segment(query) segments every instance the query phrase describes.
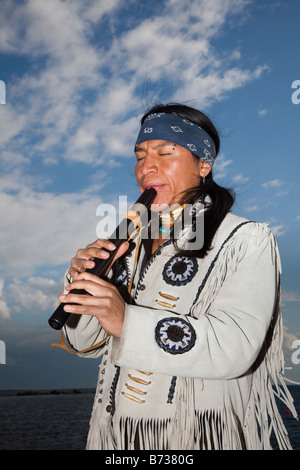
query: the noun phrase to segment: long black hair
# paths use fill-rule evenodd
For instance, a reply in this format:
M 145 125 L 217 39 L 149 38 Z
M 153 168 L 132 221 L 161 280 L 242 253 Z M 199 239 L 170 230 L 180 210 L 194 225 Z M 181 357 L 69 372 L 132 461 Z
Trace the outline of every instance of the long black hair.
M 232 191 L 217 184 L 213 179 L 212 170 L 205 179 L 205 182 L 201 181 L 200 185 L 190 189 L 183 194 L 180 204 L 187 204 L 192 203 L 196 200 L 207 195 L 211 198 L 211 204 L 204 214 L 204 242 L 201 250 L 194 250 L 190 252 L 185 251 L 184 254 L 203 258 L 211 248 L 213 238 L 219 226 L 228 212 L 229 212 L 234 203 L 235 199 L 234 195 Z M 197 109 L 182 104 L 174 103 L 168 104 L 157 104 L 150 108 L 144 115 L 141 120 L 142 125 L 146 118 L 150 114 L 162 112 L 176 115 L 184 119 L 187 119 L 204 129 L 211 137 L 215 144 L 216 154 L 218 154 L 220 147 L 220 137 L 214 125 L 206 115 Z M 195 154 L 194 158 L 199 159 Z

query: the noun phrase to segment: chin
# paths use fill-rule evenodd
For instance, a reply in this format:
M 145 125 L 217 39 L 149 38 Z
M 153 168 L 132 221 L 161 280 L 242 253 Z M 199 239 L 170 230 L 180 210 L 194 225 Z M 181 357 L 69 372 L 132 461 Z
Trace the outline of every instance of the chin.
M 164 212 L 164 211 L 168 212 L 170 206 L 166 203 L 162 202 L 154 201 L 151 206 L 151 211 L 154 212 Z
M 175 201 L 167 201 L 166 203 L 166 198 L 163 199 L 163 198 L 156 197 L 154 201 L 151 206 L 151 211 L 156 212 L 168 212 L 172 211 L 178 207 L 180 206 L 179 202 Z

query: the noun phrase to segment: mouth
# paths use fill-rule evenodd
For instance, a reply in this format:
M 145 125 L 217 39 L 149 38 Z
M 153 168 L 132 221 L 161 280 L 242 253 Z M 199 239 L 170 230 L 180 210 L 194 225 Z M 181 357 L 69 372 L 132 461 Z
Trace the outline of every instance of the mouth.
M 158 191 L 163 188 L 164 185 L 162 184 L 150 184 L 152 185 L 148 185 L 144 186 L 144 189 L 148 189 L 153 188 L 157 191 Z

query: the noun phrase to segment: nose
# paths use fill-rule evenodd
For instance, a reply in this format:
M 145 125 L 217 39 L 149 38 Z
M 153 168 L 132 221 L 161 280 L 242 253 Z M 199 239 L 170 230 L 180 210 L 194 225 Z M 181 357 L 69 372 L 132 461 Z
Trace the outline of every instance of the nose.
M 141 174 L 144 175 L 151 173 L 156 173 L 157 171 L 157 161 L 154 155 L 150 150 L 150 152 L 148 151 L 142 161 L 142 164 L 140 168 Z

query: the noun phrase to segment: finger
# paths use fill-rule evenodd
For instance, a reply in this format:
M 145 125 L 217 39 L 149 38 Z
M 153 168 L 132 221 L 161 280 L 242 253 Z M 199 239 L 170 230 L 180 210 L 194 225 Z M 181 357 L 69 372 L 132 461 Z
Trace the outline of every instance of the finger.
M 116 250 L 116 246 L 112 242 L 108 240 L 99 239 L 93 243 L 87 246 L 86 249 L 82 250 L 78 252 L 78 257 L 81 258 L 89 258 L 87 259 L 95 258 L 106 259 L 110 256 L 110 252 Z
M 93 274 L 86 272 L 84 272 L 77 275 L 76 279 L 69 284 L 65 286 L 65 290 L 70 293 L 69 295 L 70 297 L 72 290 L 78 290 L 83 289 L 89 294 L 93 296 L 103 297 L 104 296 L 110 296 L 114 292 L 118 292 L 115 286 L 111 284 L 99 277 Z M 72 294 L 77 296 L 77 300 L 79 296 L 76 294 Z M 67 299 L 70 301 L 74 301 L 73 298 L 71 300 Z
M 64 304 L 64 310 L 71 313 L 96 315 L 98 316 L 105 313 L 109 314 L 114 307 L 118 302 L 110 295 L 106 295 L 102 292 L 103 297 L 101 296 L 84 295 L 71 293 L 66 295 L 60 295 L 59 300 Z
M 103 246 L 99 247 L 100 246 L 91 246 L 88 248 L 78 250 L 75 257 L 72 258 L 71 262 L 71 266 L 76 268 L 83 269 L 87 267 L 92 267 L 91 260 L 94 258 L 107 259 L 110 255 L 109 251 L 116 249 L 115 245 L 106 242 Z
M 121 245 L 116 252 L 115 257 L 114 255 L 114 260 L 118 259 L 119 258 L 123 255 L 124 255 L 126 251 L 127 251 L 129 247 L 129 243 L 127 242 L 122 243 Z
M 76 279 L 66 287 L 68 287 L 68 289 L 79 288 L 79 284 L 81 286 L 86 282 L 90 281 L 92 283 L 105 287 L 109 287 L 113 288 L 114 286 L 102 278 L 96 275 L 86 271 L 81 272 L 83 273 L 79 273 Z
M 91 315 L 96 317 L 104 330 L 109 334 L 117 337 L 121 337 L 123 327 L 125 307 L 124 301 L 120 302 L 114 302 L 115 299 L 105 297 L 100 299 L 96 297 L 84 296 L 78 296 L 81 303 L 80 304 L 64 305 L 64 310 L 72 314 Z
M 68 304 L 64 306 L 64 310 L 67 312 L 74 314 L 85 315 L 95 315 L 99 314 L 99 307 L 92 306 L 86 305 L 70 305 Z
M 97 239 L 96 241 L 88 245 L 87 245 L 86 249 L 89 249 L 94 247 L 99 248 L 104 248 L 108 250 L 112 250 L 116 248 L 114 244 L 111 241 L 103 239 Z
M 73 280 L 77 278 L 77 277 L 80 273 L 84 272 L 85 269 L 92 268 L 94 267 L 94 262 L 86 260 L 82 260 L 82 263 L 78 262 L 78 265 L 76 266 L 71 266 L 68 271 L 69 275 Z M 81 266 L 83 267 L 78 267 Z
M 68 273 L 71 278 L 74 279 L 78 276 L 81 271 L 82 270 L 79 270 L 75 268 L 71 268 L 73 267 L 69 268 Z
M 104 246 L 99 247 L 95 246 L 88 248 L 84 254 L 84 258 L 88 257 L 89 259 L 93 258 L 97 258 L 108 259 L 111 254 L 110 252 L 116 250 L 116 251 L 117 252 L 113 253 L 113 257 L 112 260 L 114 261 L 124 254 L 127 250 L 129 246 L 129 242 L 125 242 L 120 245 L 117 250 L 115 244 L 107 244 Z
M 58 296 L 61 303 L 85 306 L 94 305 L 101 305 L 101 303 L 105 303 L 105 299 L 107 299 L 107 297 L 102 297 L 90 295 L 75 294 L 69 293 L 70 294 Z
M 72 277 L 76 277 L 78 272 L 79 273 L 86 269 L 90 269 L 94 268 L 95 264 L 92 258 L 106 259 L 110 257 L 109 251 L 116 249 L 115 245 L 111 241 L 99 239 L 94 242 L 83 249 L 79 249 L 74 257 L 72 258 L 69 273 Z
M 107 259 L 111 256 L 111 259 L 104 272 L 103 273 L 104 278 L 110 270 L 115 261 L 119 258 L 128 250 L 129 245 L 128 241 L 121 244 L 121 245 L 116 251 L 116 252 L 112 254 L 107 252 L 102 249 L 94 251 L 96 250 L 91 251 L 91 254 L 94 254 L 93 258 Z M 83 264 L 88 268 L 92 269 L 95 265 L 95 261 L 87 261 Z

